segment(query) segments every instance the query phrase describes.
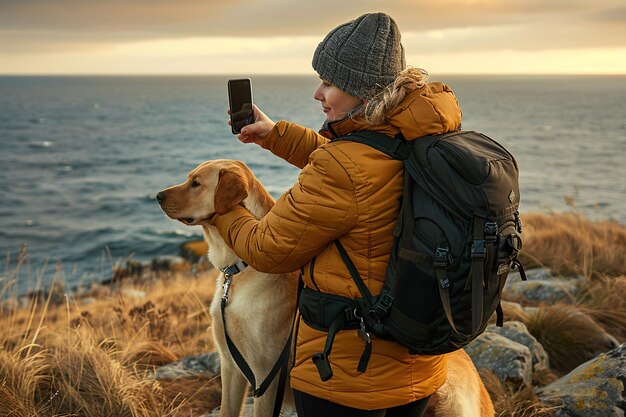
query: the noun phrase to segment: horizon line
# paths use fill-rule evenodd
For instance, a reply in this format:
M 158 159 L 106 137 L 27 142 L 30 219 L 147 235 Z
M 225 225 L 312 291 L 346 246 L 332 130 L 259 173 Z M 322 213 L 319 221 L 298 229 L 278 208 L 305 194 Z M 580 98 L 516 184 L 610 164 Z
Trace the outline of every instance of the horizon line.
M 256 74 L 252 73 L 242 73 L 239 72 L 235 73 L 0 73 L 0 77 L 6 76 L 17 77 L 21 76 L 28 77 L 44 76 L 49 77 L 65 77 L 72 76 L 81 77 L 79 76 L 92 77 L 100 76 L 121 77 L 147 77 L 151 76 L 156 77 L 179 77 L 183 76 L 194 77 L 199 77 L 214 76 L 218 77 L 245 76 L 245 75 L 258 77 L 259 76 L 303 76 L 318 75 L 315 73 L 261 73 Z M 428 75 L 463 76 L 574 76 L 626 76 L 626 72 L 622 73 L 550 73 L 473 73 L 449 73 L 445 72 L 437 73 L 433 72 Z

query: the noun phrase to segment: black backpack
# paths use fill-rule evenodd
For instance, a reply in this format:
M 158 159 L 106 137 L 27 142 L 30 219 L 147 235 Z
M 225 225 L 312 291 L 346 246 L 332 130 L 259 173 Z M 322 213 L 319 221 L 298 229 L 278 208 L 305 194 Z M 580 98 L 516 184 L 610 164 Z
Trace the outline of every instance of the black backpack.
M 392 138 L 380 133 L 366 131 L 335 139 L 353 141 L 368 145 L 404 162 L 404 186 L 401 209 L 394 235 L 396 237 L 382 293 L 374 296 L 368 290 L 340 241 L 335 243 L 361 294 L 361 298 L 351 299 L 305 288 L 300 296 L 299 307 L 304 321 L 316 329 L 329 332 L 324 350 L 314 355 L 313 359 L 323 381 L 333 376 L 328 359 L 336 331 L 355 328 L 366 345 L 357 370 L 365 372 L 371 352 L 371 335 L 396 341 L 407 347 L 411 354 L 443 354 L 462 348 L 483 332 L 495 310 L 498 325 L 502 325 L 501 293 L 510 270 L 517 266 L 523 279 L 525 275 L 518 257 L 522 244 L 520 236 L 522 228 L 518 210 L 520 197 L 517 161 L 504 147 L 481 133 L 460 130 L 444 134 L 421 137 L 409 142 L 400 137 Z

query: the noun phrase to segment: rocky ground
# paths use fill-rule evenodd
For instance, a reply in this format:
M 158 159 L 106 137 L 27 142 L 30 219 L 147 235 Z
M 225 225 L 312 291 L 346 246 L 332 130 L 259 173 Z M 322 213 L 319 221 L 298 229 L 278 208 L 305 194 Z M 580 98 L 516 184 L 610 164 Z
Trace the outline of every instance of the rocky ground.
M 533 387 L 538 400 L 559 417 L 623 417 L 626 406 L 626 396 L 624 390 L 626 383 L 626 344 L 621 344 L 589 315 L 581 311 L 568 311 L 576 329 L 594 336 L 595 341 L 576 344 L 576 340 L 571 339 L 570 351 L 585 349 L 583 354 L 576 354 L 580 363 L 572 369 L 573 364 L 551 363 L 549 352 L 529 330 L 524 322 L 530 322 L 542 311 L 560 303 L 570 303 L 578 297 L 585 287 L 585 278 L 578 276 L 556 278 L 546 269 L 535 269 L 527 272 L 528 281 L 521 281 L 518 274 L 512 274 L 504 290 L 504 298 L 510 300 L 504 303 L 505 317 L 518 319 L 505 321 L 503 328 L 491 324 L 483 334 L 465 348 L 477 368 L 481 371 L 490 371 L 503 383 L 518 387 Z M 186 358 L 159 368 L 154 375 L 156 379 L 194 378 L 203 374 L 214 376 L 219 374 L 219 357 L 215 351 L 205 354 Z M 246 402 L 244 416 L 252 416 L 253 398 L 249 397 Z M 218 416 L 219 408 L 209 413 L 204 417 Z M 525 306 L 528 302 L 538 306 Z M 564 304 L 561 308 L 567 308 L 568 304 Z

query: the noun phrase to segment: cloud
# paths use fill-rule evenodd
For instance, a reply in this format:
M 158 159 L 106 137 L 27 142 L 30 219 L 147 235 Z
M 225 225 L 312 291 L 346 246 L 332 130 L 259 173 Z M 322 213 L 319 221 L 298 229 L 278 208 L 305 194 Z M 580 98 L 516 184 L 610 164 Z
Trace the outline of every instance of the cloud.
M 591 15 L 589 19 L 602 22 L 608 22 L 622 24 L 626 24 L 626 7 L 620 6 L 621 7 L 610 8 L 604 9 Z
M 431 62 L 446 62 L 453 72 L 465 72 L 465 63 L 460 60 L 456 71 L 455 57 L 474 56 L 494 60 L 509 56 L 512 50 L 527 58 L 535 51 L 542 60 L 552 52 L 573 62 L 570 55 L 562 51 L 587 51 L 597 49 L 619 51 L 626 48 L 626 9 L 620 0 L 388 0 L 383 3 L 377 0 L 342 1 L 324 0 L 297 3 L 291 0 L 84 0 L 0 0 L 0 71 L 17 73 L 30 68 L 40 68 L 58 72 L 92 72 L 101 67 L 105 70 L 134 73 L 158 68 L 175 72 L 214 72 L 217 65 L 231 71 L 240 67 L 245 58 L 261 70 L 272 67 L 280 72 L 310 72 L 310 58 L 316 45 L 330 29 L 365 12 L 385 11 L 394 17 L 400 27 L 410 64 L 429 66 Z M 605 51 L 605 63 L 615 62 L 616 55 Z
M 233 37 L 322 36 L 332 28 L 365 12 L 383 10 L 395 17 L 403 33 L 465 28 L 514 26 L 543 27 L 561 27 L 573 19 L 583 22 L 589 30 L 598 29 L 608 20 L 624 24 L 624 8 L 620 0 L 536 0 L 514 1 L 492 0 L 387 0 L 382 8 L 379 1 L 369 0 L 352 1 L 320 0 L 313 2 L 298 2 L 296 8 L 294 0 L 169 0 L 159 1 L 137 0 L 0 0 L 0 27 L 4 31 L 19 31 L 27 38 L 30 31 L 52 34 L 52 41 L 69 42 L 78 38 L 88 42 L 103 42 L 157 38 L 206 37 Z M 603 46 L 613 43 L 609 36 L 596 36 L 593 40 Z M 533 45 L 540 50 L 544 45 L 540 42 Z

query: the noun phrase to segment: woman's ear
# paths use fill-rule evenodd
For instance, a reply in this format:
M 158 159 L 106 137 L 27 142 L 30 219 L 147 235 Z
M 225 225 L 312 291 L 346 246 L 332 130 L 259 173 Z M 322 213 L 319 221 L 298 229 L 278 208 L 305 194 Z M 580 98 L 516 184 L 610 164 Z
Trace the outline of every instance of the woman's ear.
M 247 179 L 239 167 L 237 167 L 220 169 L 218 183 L 215 191 L 214 200 L 214 206 L 217 214 L 225 214 L 233 207 L 245 199 L 248 195 L 248 184 Z

